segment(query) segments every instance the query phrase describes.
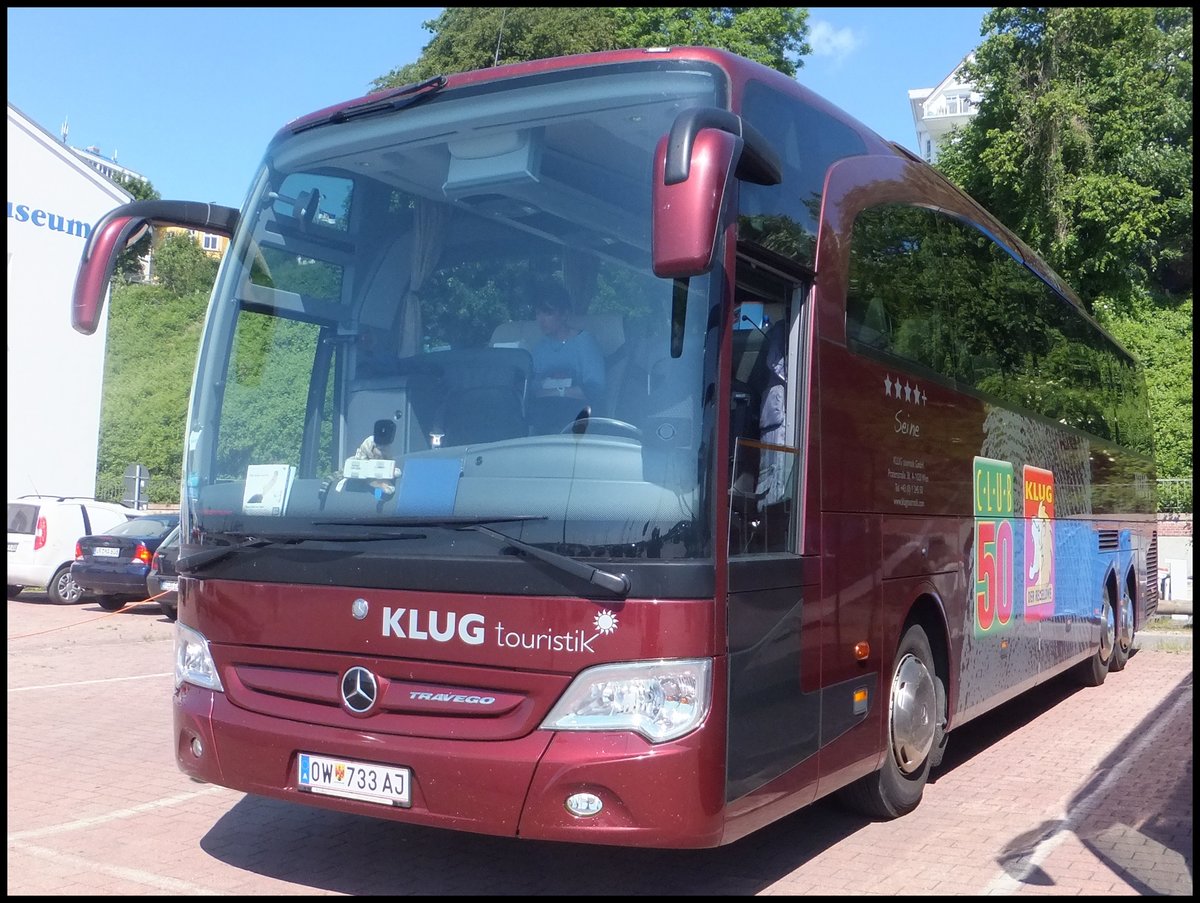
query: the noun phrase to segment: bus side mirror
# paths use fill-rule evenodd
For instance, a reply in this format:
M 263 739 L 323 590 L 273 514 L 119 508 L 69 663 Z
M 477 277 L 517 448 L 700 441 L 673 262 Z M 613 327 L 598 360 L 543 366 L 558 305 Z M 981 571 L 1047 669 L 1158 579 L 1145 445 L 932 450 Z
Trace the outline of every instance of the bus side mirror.
M 171 225 L 231 237 L 240 216 L 236 209 L 212 204 L 178 201 L 136 201 L 118 207 L 106 214 L 89 233 L 75 281 L 72 300 L 72 326 L 78 332 L 89 335 L 97 330 L 117 259 L 121 252 L 144 235 L 145 230 L 153 224 Z
M 90 336 L 97 329 L 118 255 L 142 237 L 149 225 L 145 220 L 128 216 L 114 217 L 110 214 L 100 221 L 89 235 L 74 285 L 72 305 L 72 327 L 79 332 Z
M 695 108 L 683 111 L 674 122 L 669 134 L 660 139 L 656 150 L 652 194 L 652 264 L 654 273 L 661 278 L 684 278 L 700 275 L 712 268 L 730 177 L 767 185 L 780 183 L 781 169 L 778 158 L 761 135 L 734 113 L 714 108 Z

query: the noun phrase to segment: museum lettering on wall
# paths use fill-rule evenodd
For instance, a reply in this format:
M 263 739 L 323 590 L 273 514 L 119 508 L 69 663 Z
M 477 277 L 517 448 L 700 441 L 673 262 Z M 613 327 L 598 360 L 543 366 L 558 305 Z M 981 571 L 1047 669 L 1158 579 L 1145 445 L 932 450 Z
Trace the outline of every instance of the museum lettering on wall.
M 29 205 L 7 201 L 8 219 L 20 223 L 25 223 L 85 239 L 91 234 L 91 224 Z

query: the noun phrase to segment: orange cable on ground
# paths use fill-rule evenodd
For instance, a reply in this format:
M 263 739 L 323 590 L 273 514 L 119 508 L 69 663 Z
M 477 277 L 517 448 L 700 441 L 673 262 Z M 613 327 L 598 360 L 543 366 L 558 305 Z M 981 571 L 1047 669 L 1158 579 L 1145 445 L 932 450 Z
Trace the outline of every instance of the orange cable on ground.
M 122 613 L 130 608 L 153 602 L 170 592 L 165 591 L 144 599 L 128 603 L 118 610 L 93 618 L 40 631 L 19 635 L 8 636 L 7 640 L 26 638 L 88 623 Z

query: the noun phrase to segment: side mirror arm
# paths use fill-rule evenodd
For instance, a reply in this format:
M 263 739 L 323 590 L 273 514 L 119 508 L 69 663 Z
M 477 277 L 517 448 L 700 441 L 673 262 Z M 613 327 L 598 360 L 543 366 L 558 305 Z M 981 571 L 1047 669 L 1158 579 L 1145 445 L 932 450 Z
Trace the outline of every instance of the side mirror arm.
M 736 178 L 756 184 L 769 185 L 780 184 L 782 171 L 778 156 L 760 132 L 737 115 L 729 111 L 710 107 L 686 109 L 676 119 L 672 125 L 668 138 L 664 176 L 665 184 L 672 185 L 686 181 L 690 173 L 693 146 L 698 132 L 708 127 L 727 132 L 742 139 L 742 150 L 734 173 Z

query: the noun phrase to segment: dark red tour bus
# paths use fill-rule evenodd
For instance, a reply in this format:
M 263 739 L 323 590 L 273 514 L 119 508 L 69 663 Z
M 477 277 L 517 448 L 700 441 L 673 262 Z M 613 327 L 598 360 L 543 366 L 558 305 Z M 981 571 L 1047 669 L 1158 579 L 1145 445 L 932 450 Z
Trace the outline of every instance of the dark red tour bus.
M 76 329 L 95 329 L 116 254 L 146 225 L 168 223 L 231 236 L 207 314 L 185 436 L 174 730 L 177 763 L 189 776 L 242 791 L 418 825 L 547 840 L 678 848 L 725 845 L 830 793 L 881 819 L 912 811 L 954 728 L 1069 668 L 1090 685 L 1125 666 L 1135 631 L 1157 606 L 1151 432 L 1140 369 L 1025 244 L 927 165 L 780 73 L 712 48 L 675 48 L 582 55 L 446 76 L 331 107 L 288 123 L 270 143 L 241 210 L 184 202 L 136 202 L 109 213 L 91 233 L 73 301 Z

